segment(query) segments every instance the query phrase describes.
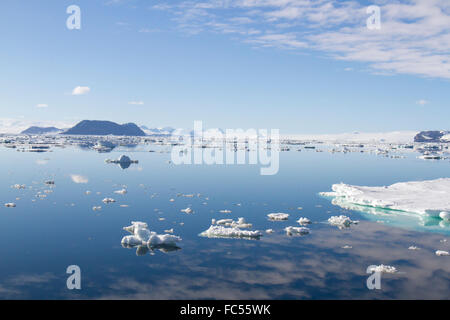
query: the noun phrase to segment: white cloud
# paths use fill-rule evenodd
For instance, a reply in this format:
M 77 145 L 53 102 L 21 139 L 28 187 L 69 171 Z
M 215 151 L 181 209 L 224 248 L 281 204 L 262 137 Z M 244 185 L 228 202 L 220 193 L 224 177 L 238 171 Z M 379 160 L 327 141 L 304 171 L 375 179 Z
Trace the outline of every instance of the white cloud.
M 429 102 L 429 101 L 422 99 L 417 101 L 416 100 L 416 104 L 423 106 L 430 103 Z
M 39 108 L 46 108 L 49 106 L 46 104 L 37 104 L 36 107 Z
M 50 121 L 52 120 L 44 121 L 39 121 L 29 120 L 21 118 L 0 118 L 0 133 L 17 134 L 27 129 L 32 126 L 45 127 L 56 127 L 61 129 L 68 128 L 72 127 L 78 120 L 70 121 Z
M 79 184 L 84 184 L 88 183 L 89 179 L 87 177 L 80 175 L 75 174 L 71 174 L 70 176 L 73 182 Z
M 381 30 L 369 30 L 365 24 L 369 16 L 366 11 L 368 7 L 355 0 L 204 0 L 200 3 L 188 0 L 172 7 L 160 5 L 174 14 L 174 20 L 180 29 L 192 34 L 203 32 L 217 32 L 225 34 L 233 34 L 233 38 L 259 47 L 275 47 L 313 53 L 321 52 L 333 59 L 366 63 L 374 74 L 407 74 L 426 77 L 450 79 L 450 0 L 418 0 L 374 1 L 381 8 Z
M 72 92 L 72 95 L 83 95 L 89 93 L 91 89 L 88 87 L 78 86 L 74 88 Z
M 144 102 L 142 101 L 131 101 L 129 102 L 128 103 L 128 104 L 133 105 L 144 105 Z

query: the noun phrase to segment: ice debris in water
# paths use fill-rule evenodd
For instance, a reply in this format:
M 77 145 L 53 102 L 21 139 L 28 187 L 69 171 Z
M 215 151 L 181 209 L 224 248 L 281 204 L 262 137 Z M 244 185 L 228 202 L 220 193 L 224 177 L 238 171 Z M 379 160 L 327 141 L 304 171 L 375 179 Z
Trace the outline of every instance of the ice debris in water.
M 416 246 L 411 246 L 407 249 L 412 250 L 419 250 L 421 249 Z
M 180 211 L 188 214 L 193 213 L 193 211 L 189 206 L 188 208 L 182 209 Z
M 309 234 L 310 230 L 308 228 L 304 227 L 297 227 L 289 226 L 284 229 L 286 231 L 287 235 L 304 235 Z
M 300 218 L 298 218 L 300 219 L 296 221 L 301 225 L 304 225 L 311 224 L 311 222 L 308 218 L 302 217 Z
M 22 184 L 16 184 L 12 186 L 12 188 L 19 189 L 25 189 L 26 187 L 26 185 Z
M 215 225 L 211 225 L 208 229 L 199 234 L 201 236 L 211 238 L 236 238 L 253 239 L 257 239 L 262 236 L 261 232 L 257 230 L 256 231 L 244 230 L 234 227 L 226 227 Z
M 9 208 L 16 207 L 16 204 L 14 203 L 7 203 L 6 202 L 5 207 L 11 207 Z
M 175 246 L 177 242 L 183 240 L 179 237 L 174 235 L 168 234 L 159 235 L 155 232 L 149 230 L 147 223 L 142 222 L 138 221 L 132 221 L 132 225 L 127 227 L 122 228 L 127 231 L 133 235 L 124 236 L 121 241 L 122 245 L 131 246 L 145 245 L 149 247 L 166 246 Z
M 450 212 L 441 212 L 439 215 L 439 217 L 445 221 L 449 221 L 450 223 Z
M 117 194 L 122 194 L 123 195 L 127 193 L 127 190 L 123 188 L 123 189 L 115 191 L 113 192 Z
M 382 265 L 376 266 L 374 266 L 369 269 L 370 272 L 385 273 L 396 273 L 397 271 L 397 269 L 395 267 L 381 264 Z
M 230 213 L 233 211 L 229 210 L 228 210 L 224 209 L 226 210 L 221 210 L 218 212 L 223 213 Z
M 108 203 L 114 203 L 115 201 L 115 199 L 111 198 L 105 198 L 101 201 L 104 202 L 105 204 Z
M 270 220 L 277 221 L 287 220 L 289 216 L 289 214 L 283 213 L 271 213 L 267 215 Z
M 332 185 L 333 192 L 322 192 L 321 195 L 326 196 L 335 197 L 340 200 L 332 203 L 343 207 L 347 203 L 378 208 L 395 210 L 437 217 L 444 219 L 449 218 L 450 208 L 450 178 L 442 178 L 435 180 L 406 182 L 398 183 L 389 186 L 379 187 L 355 186 L 341 183 Z
M 333 216 L 328 219 L 328 222 L 332 225 L 337 226 L 340 228 L 347 228 L 351 226 L 352 224 L 356 224 L 359 222 L 357 221 L 353 221 L 348 217 L 344 215 L 339 215 L 341 216 Z
M 242 217 L 235 221 L 231 219 L 224 219 L 218 220 L 212 219 L 212 220 L 211 224 L 214 225 L 214 224 L 221 225 L 227 227 L 237 228 L 242 229 L 247 229 L 252 227 L 252 224 L 246 222 L 244 218 Z
M 450 256 L 450 253 L 448 251 L 438 250 L 434 253 L 438 256 Z
M 269 234 L 274 233 L 274 230 L 272 229 L 267 229 L 265 232 Z
M 99 211 L 103 208 L 100 206 L 93 206 L 92 210 L 93 208 L 93 211 Z

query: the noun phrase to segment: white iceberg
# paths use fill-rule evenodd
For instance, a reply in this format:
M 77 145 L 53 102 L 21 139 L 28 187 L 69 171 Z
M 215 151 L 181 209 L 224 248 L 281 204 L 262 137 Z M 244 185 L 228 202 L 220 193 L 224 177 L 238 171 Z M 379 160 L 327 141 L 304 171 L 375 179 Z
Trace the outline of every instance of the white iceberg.
M 438 250 L 434 253 L 438 256 L 450 256 L 450 253 L 448 251 Z
M 115 199 L 111 198 L 105 198 L 101 201 L 104 202 L 105 204 L 109 203 L 113 203 L 116 202 Z
M 222 225 L 222 226 L 235 228 L 244 229 L 251 228 L 252 226 L 252 224 L 246 222 L 244 218 L 243 217 L 239 217 L 237 221 L 235 221 L 231 219 L 225 219 L 217 220 L 217 222 L 214 218 L 212 221 L 212 225 L 216 224 L 218 225 Z
M 308 228 L 304 227 L 297 227 L 289 226 L 284 229 L 286 231 L 287 235 L 304 235 L 309 234 L 310 230 Z
M 300 217 L 302 218 L 298 218 L 300 219 L 296 221 L 301 225 L 304 225 L 311 224 L 311 222 L 308 218 L 304 217 Z
M 333 216 L 328 219 L 329 224 L 336 226 L 337 226 L 340 228 L 347 228 L 351 226 L 352 224 L 356 224 L 359 222 L 357 221 L 353 221 L 348 217 L 344 215 L 339 215 L 341 216 Z
M 267 215 L 270 220 L 276 221 L 280 221 L 287 220 L 289 216 L 289 214 L 283 213 L 271 213 Z
M 127 190 L 123 188 L 124 189 L 114 191 L 114 193 L 123 195 L 127 193 Z
M 9 207 L 10 208 L 16 207 L 16 204 L 14 203 L 7 203 L 6 202 L 5 207 Z
M 242 230 L 238 228 L 231 227 L 227 227 L 212 225 L 208 229 L 199 234 L 201 236 L 211 238 L 235 238 L 254 239 L 258 239 L 262 236 L 262 232 L 258 231 Z
M 344 184 L 334 184 L 332 187 L 333 192 L 324 192 L 320 195 L 327 196 L 336 197 L 344 202 L 358 205 L 406 212 L 437 217 L 444 219 L 450 217 L 450 178 L 443 178 L 441 179 L 424 181 L 404 182 L 382 187 L 378 187 L 356 186 Z
M 189 206 L 188 208 L 182 209 L 179 211 L 189 214 L 193 213 L 193 211 Z
M 168 234 L 164 234 L 160 235 L 155 232 L 149 230 L 147 224 L 143 222 L 137 221 L 132 221 L 132 225 L 127 227 L 122 228 L 126 231 L 130 232 L 133 235 L 124 236 L 121 241 L 122 245 L 130 246 L 147 245 L 148 247 L 163 246 L 175 246 L 177 242 L 183 240 L 179 237 L 174 235 Z
M 395 267 L 381 264 L 382 265 L 377 266 L 373 266 L 368 269 L 368 271 L 372 272 L 383 273 L 396 273 L 397 271 L 397 269 Z

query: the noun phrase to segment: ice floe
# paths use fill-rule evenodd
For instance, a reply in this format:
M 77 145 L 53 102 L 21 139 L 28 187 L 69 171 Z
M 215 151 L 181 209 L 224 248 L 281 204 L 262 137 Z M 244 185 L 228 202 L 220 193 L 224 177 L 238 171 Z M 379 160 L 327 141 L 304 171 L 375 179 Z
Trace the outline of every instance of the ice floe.
M 271 213 L 267 215 L 270 220 L 276 221 L 280 221 L 287 220 L 289 216 L 289 214 L 285 213 Z
M 442 179 L 423 181 L 404 182 L 382 187 L 376 187 L 356 186 L 344 184 L 334 184 L 332 187 L 333 192 L 324 192 L 320 195 L 340 198 L 341 201 L 333 204 L 343 204 L 347 203 L 378 208 L 414 213 L 422 215 L 427 215 L 443 219 L 447 219 L 450 215 L 450 178 L 442 178 Z
M 179 211 L 189 214 L 193 213 L 193 208 L 192 210 L 189 206 L 188 208 L 182 209 Z
M 304 227 L 299 227 L 289 226 L 284 229 L 286 231 L 287 235 L 304 235 L 309 234 L 310 230 L 308 228 Z
M 14 203 L 5 203 L 5 207 L 7 207 L 11 208 L 16 207 L 16 204 Z
M 434 253 L 438 256 L 450 256 L 450 253 L 448 251 L 438 250 Z
M 217 220 L 213 219 L 211 224 L 214 225 L 214 224 L 221 225 L 227 227 L 237 228 L 242 229 L 247 229 L 252 227 L 252 224 L 246 222 L 244 218 L 243 217 L 239 217 L 237 221 L 235 221 L 231 219 L 225 219 Z
M 301 225 L 306 225 L 311 224 L 311 222 L 308 218 L 304 217 L 300 217 L 302 218 L 298 218 L 300 219 L 296 221 Z
M 357 221 L 353 221 L 348 217 L 344 215 L 339 215 L 341 216 L 333 216 L 328 219 L 328 223 L 332 225 L 337 226 L 340 228 L 347 228 L 351 226 L 352 224 L 356 224 L 359 222 Z
M 176 246 L 176 243 L 182 240 L 180 237 L 174 235 L 168 234 L 164 234 L 160 235 L 155 232 L 149 230 L 147 224 L 143 222 L 137 221 L 132 221 L 132 226 L 122 228 L 132 234 L 122 238 L 121 243 L 127 246 L 132 246 L 145 245 L 149 247 L 164 246 Z
M 113 203 L 116 202 L 115 199 L 111 198 L 105 198 L 101 201 L 104 202 L 105 204 L 109 203 Z
M 127 190 L 123 188 L 124 189 L 114 191 L 115 194 L 119 194 L 123 195 L 127 193 Z
M 377 266 L 373 266 L 367 270 L 371 272 L 384 273 L 390 273 L 392 274 L 397 272 L 398 271 L 395 267 L 387 265 L 384 265 L 382 264 Z
M 201 236 L 211 238 L 233 238 L 254 239 L 258 239 L 262 236 L 262 232 L 257 230 L 253 231 L 249 230 L 243 230 L 236 227 L 226 227 L 218 225 L 211 225 L 208 229 L 199 234 Z

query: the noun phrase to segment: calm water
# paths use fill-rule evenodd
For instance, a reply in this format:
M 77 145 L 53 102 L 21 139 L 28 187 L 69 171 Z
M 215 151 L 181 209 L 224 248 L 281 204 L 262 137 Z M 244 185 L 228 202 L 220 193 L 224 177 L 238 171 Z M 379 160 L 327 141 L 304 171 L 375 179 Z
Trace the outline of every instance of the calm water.
M 281 153 L 279 174 L 272 176 L 259 176 L 259 166 L 175 166 L 168 163 L 170 153 L 148 153 L 148 148 L 124 149 L 102 154 L 70 147 L 39 154 L 18 152 L 2 147 L 0 195 L 0 298 L 63 299 L 79 298 L 222 299 L 330 299 L 431 298 L 448 299 L 450 295 L 450 257 L 436 257 L 435 250 L 450 250 L 449 226 L 410 217 L 380 216 L 341 209 L 332 205 L 330 200 L 319 196 L 318 192 L 329 191 L 332 184 L 341 182 L 364 185 L 385 185 L 401 181 L 449 177 L 449 162 L 427 162 L 411 156 L 405 159 L 392 159 L 366 154 L 337 154 L 293 151 Z M 160 233 L 171 228 L 183 239 L 178 250 L 166 253 L 158 250 L 138 256 L 135 249 L 124 249 L 119 242 L 127 233 L 121 229 L 134 220 L 147 221 L 150 230 Z M 276 233 L 265 235 L 258 241 L 201 238 L 197 235 L 209 227 L 212 218 L 233 218 L 244 217 L 258 230 L 274 229 Z M 382 276 L 382 290 L 368 290 L 366 286 L 366 267 L 373 265 L 385 264 L 397 267 L 398 274 Z M 302 237 L 288 237 L 283 230 L 287 225 L 298 226 L 295 221 L 303 215 L 313 221 L 310 234 Z M 82 291 L 66 289 L 66 267 L 74 264 L 80 266 L 82 274 Z M 346 214 L 361 223 L 342 231 L 325 223 L 329 216 Z M 103 161 L 107 158 L 116 158 L 123 153 L 140 162 L 125 170 Z M 287 222 L 268 222 L 266 215 L 272 212 L 285 212 L 291 215 Z M 87 183 L 74 183 L 71 174 L 82 175 L 88 179 Z M 37 197 L 38 191 L 53 190 L 45 199 Z M 112 196 L 118 202 L 104 205 L 101 199 Z M 28 185 L 26 189 L 18 190 L 10 187 L 15 183 Z M 179 211 L 190 205 L 195 212 L 189 215 Z M 129 192 L 125 195 L 113 194 L 126 185 Z M 201 195 L 192 198 L 176 197 L 178 193 Z M 2 203 L 16 202 L 17 208 L 5 208 Z M 44 180 L 55 180 L 54 187 L 45 186 Z M 407 250 L 412 244 L 421 247 L 418 251 Z M 102 206 L 102 211 L 93 211 L 92 206 Z M 233 213 L 219 213 L 227 208 Z M 351 245 L 352 249 L 343 249 L 343 245 Z

